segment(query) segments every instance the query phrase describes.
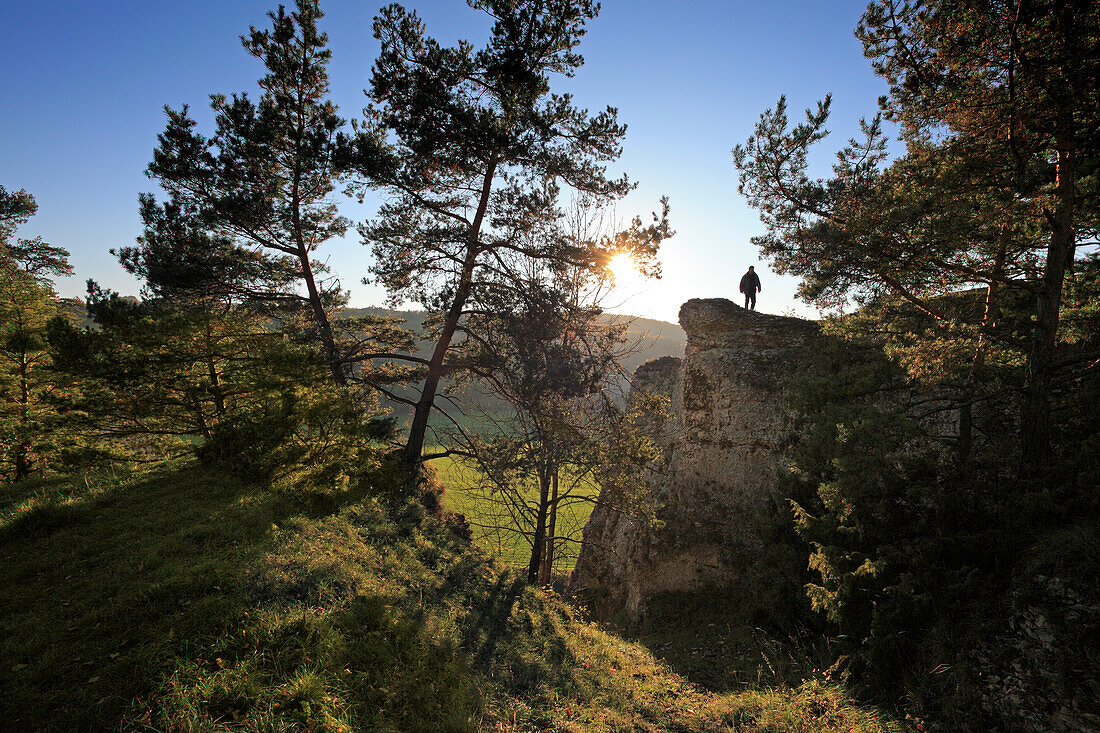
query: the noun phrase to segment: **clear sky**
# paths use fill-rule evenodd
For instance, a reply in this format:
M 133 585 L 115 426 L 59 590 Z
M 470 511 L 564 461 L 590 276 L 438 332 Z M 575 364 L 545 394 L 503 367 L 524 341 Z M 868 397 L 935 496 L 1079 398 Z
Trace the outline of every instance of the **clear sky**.
M 793 116 L 831 91 L 833 98 L 832 136 L 814 163 L 826 174 L 833 150 L 856 131 L 860 116 L 872 116 L 886 85 L 873 74 L 852 33 L 867 0 L 661 0 L 605 0 L 581 47 L 587 64 L 557 91 L 573 91 L 579 104 L 597 110 L 612 104 L 629 127 L 620 167 L 640 185 L 618 208 L 618 216 L 648 215 L 663 194 L 670 196 L 675 237 L 662 248 L 663 280 L 646 284 L 631 282 L 620 288 L 612 310 L 675 322 L 680 303 L 692 297 L 737 297 L 737 283 L 749 264 L 755 264 L 764 285 L 758 307 L 765 312 L 815 314 L 794 300 L 795 282 L 772 274 L 748 239 L 762 230 L 756 214 L 737 193 L 730 149 L 748 137 L 759 114 L 786 93 Z M 118 0 L 96 3 L 67 0 L 2 1 L 0 51 L 0 186 L 27 189 L 39 202 L 39 213 L 17 234 L 41 237 L 70 250 L 77 276 L 57 283 L 62 295 L 82 296 L 87 277 L 124 293 L 136 294 L 140 285 L 124 273 L 107 250 L 133 241 L 140 231 L 137 193 L 157 189 L 143 173 L 164 123 L 163 105 L 191 104 L 203 132 L 210 132 L 209 93 L 254 92 L 263 68 L 239 44 L 249 25 L 267 26 L 266 12 L 278 4 L 267 0 Z M 377 46 L 371 34 L 371 19 L 384 0 L 321 0 L 334 59 L 330 67 L 333 97 L 345 118 L 359 115 Z M 443 42 L 484 39 L 488 18 L 459 0 L 424 0 L 405 2 L 425 19 L 430 33 Z M 371 257 L 352 231 L 346 240 L 326 245 L 331 267 L 351 290 L 353 306 L 381 304 L 381 291 L 359 283 Z M 347 214 L 356 220 L 368 217 L 372 208 L 347 206 Z

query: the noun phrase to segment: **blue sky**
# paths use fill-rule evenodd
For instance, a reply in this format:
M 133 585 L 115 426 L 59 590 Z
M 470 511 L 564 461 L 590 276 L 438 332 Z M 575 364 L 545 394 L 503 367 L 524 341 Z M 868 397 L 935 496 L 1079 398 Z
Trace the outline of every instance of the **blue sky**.
M 866 0 L 746 2 L 606 0 L 581 47 L 587 65 L 557 90 L 574 92 L 578 103 L 595 110 L 612 104 L 629 127 L 620 168 L 640 184 L 616 212 L 624 218 L 654 210 L 661 195 L 670 196 L 675 237 L 662 248 L 664 279 L 646 284 L 630 283 L 619 289 L 611 310 L 674 321 L 680 304 L 689 297 L 737 297 L 737 283 L 748 265 L 755 264 L 763 279 L 760 311 L 815 315 L 793 299 L 795 281 L 772 274 L 748 239 L 762 230 L 756 215 L 737 193 L 730 149 L 747 138 L 760 113 L 785 93 L 794 113 L 833 93 L 832 135 L 814 163 L 826 174 L 833 150 L 857 130 L 860 116 L 872 116 L 885 86 L 872 72 L 852 34 Z M 143 173 L 164 123 L 163 105 L 190 104 L 205 131 L 209 131 L 208 94 L 254 91 L 261 65 L 241 48 L 239 37 L 251 25 L 266 26 L 266 12 L 277 4 L 263 0 L 120 1 L 100 3 L 47 0 L 25 3 L 3 0 L 3 43 L 0 47 L 0 186 L 27 189 L 39 202 L 39 213 L 18 234 L 41 237 L 70 250 L 77 276 L 57 283 L 62 295 L 82 295 L 87 277 L 127 294 L 140 286 L 123 272 L 108 250 L 132 242 L 139 233 L 137 193 L 157 189 Z M 333 97 L 346 118 L 358 115 L 377 48 L 370 22 L 383 0 L 321 0 L 334 58 L 330 67 Z M 424 17 L 430 33 L 442 41 L 485 38 L 487 19 L 460 0 L 405 2 Z M 359 283 L 369 263 L 369 251 L 352 235 L 327 246 L 330 265 L 351 290 L 353 305 L 379 304 L 382 292 Z M 365 219 L 371 208 L 347 206 L 349 216 Z

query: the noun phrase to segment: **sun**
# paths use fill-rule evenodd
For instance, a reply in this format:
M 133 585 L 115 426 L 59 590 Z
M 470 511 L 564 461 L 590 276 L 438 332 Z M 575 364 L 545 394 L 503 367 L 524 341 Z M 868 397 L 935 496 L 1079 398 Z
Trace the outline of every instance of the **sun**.
M 612 257 L 608 266 L 616 282 L 622 284 L 630 281 L 636 279 L 637 274 L 635 262 L 631 255 L 625 252 L 620 252 Z

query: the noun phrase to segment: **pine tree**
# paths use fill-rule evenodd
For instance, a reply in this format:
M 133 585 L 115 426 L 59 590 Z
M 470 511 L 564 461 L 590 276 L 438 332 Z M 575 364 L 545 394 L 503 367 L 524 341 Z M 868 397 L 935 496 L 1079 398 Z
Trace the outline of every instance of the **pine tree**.
M 1050 395 L 1057 373 L 1058 326 L 1062 287 L 1079 242 L 1094 233 L 1099 210 L 1093 175 L 1100 157 L 1095 133 L 1100 127 L 1100 103 L 1095 92 L 1100 75 L 1100 17 L 1094 3 L 1050 3 L 897 2 L 872 2 L 858 32 L 875 67 L 892 86 L 882 102 L 887 119 L 899 122 L 907 153 L 888 165 L 879 120 L 865 125 L 864 137 L 841 151 L 831 179 L 814 181 L 806 175 L 806 151 L 826 135 L 828 99 L 801 124 L 789 127 L 784 101 L 763 115 L 752 139 L 734 149 L 743 191 L 761 211 L 769 233 L 755 240 L 780 269 L 803 277 L 802 296 L 821 305 L 842 305 L 850 296 L 881 309 L 891 298 L 905 301 L 929 319 L 923 339 L 927 364 L 954 349 L 951 359 L 958 405 L 960 455 L 965 459 L 972 445 L 972 406 L 986 399 L 983 373 L 992 361 L 1008 362 L 1019 351 L 1025 360 L 1019 439 L 1024 470 L 1034 475 L 1050 458 Z M 960 309 L 941 296 L 980 287 L 984 290 L 982 305 Z
M 1034 474 L 1050 457 L 1050 398 L 1057 367 L 1056 348 L 1065 276 L 1072 268 L 1080 237 L 1096 231 L 1100 206 L 1095 180 L 1100 151 L 1100 6 L 1090 0 L 1058 0 L 986 2 L 967 0 L 931 0 L 920 2 L 879 0 L 870 4 L 857 32 L 876 71 L 890 83 L 890 95 L 882 100 L 888 116 L 900 122 L 908 140 L 947 134 L 977 141 L 981 149 L 976 155 L 1013 171 L 1004 184 L 1010 195 L 1031 199 L 1039 206 L 1046 241 L 1041 251 L 1041 272 L 1030 285 L 1036 301 L 1034 326 L 1028 347 L 1021 441 L 1025 469 Z
M 345 233 L 350 222 L 339 214 L 331 196 L 338 183 L 345 148 L 337 108 L 329 99 L 327 35 L 317 29 L 322 14 L 316 0 L 298 0 L 295 13 L 281 7 L 270 15 L 271 30 L 252 29 L 242 40 L 245 50 L 262 61 L 268 73 L 259 80 L 261 95 L 255 102 L 246 94 L 210 97 L 217 131 L 209 138 L 199 134 L 186 106 L 179 110 L 165 108 L 169 119 L 147 172 L 170 194 L 166 203 L 144 195 L 141 204 L 146 233 L 137 246 L 120 250 L 122 261 L 161 287 L 215 286 L 227 297 L 284 317 L 304 309 L 333 380 L 343 386 L 348 379 L 329 311 L 346 303 L 346 295 L 314 254 L 326 242 Z
M 33 196 L 22 190 L 10 193 L 0 186 L 0 447 L 0 471 L 14 481 L 22 480 L 36 471 L 43 472 L 51 460 L 56 459 L 66 440 L 67 418 L 57 411 L 53 400 L 64 388 L 56 378 L 47 342 L 47 324 L 58 315 L 57 299 L 50 278 L 71 273 L 66 250 L 43 242 L 40 238 L 12 240 L 13 232 L 38 211 Z
M 624 130 L 613 107 L 594 115 L 575 107 L 569 94 L 551 93 L 551 77 L 571 77 L 584 61 L 576 50 L 598 6 L 588 0 L 470 0 L 470 6 L 489 15 L 495 21 L 487 44 L 479 51 L 466 41 L 447 49 L 428 36 L 419 17 L 396 4 L 388 7 L 375 19 L 374 34 L 383 46 L 372 76 L 369 114 L 358 139 L 358 166 L 364 185 L 381 189 L 388 198 L 376 218 L 359 229 L 374 253 L 373 279 L 386 287 L 393 302 L 416 301 L 439 317 L 405 451 L 406 463 L 421 461 L 428 424 L 456 336 L 476 339 L 466 319 L 490 308 L 496 294 L 515 289 L 528 262 L 545 262 L 550 269 L 597 266 L 590 251 L 553 234 L 563 186 L 603 203 L 618 198 L 632 188 L 626 178 L 609 179 L 605 165 L 619 157 Z M 659 225 L 647 246 L 655 248 L 663 230 Z

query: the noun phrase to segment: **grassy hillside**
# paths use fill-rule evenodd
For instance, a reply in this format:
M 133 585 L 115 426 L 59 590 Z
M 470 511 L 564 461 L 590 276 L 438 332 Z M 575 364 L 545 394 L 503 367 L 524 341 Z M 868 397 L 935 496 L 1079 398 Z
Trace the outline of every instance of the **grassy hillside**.
M 22 484 L 1 490 L 0 512 L 0 717 L 11 730 L 494 731 L 886 731 L 902 729 L 850 704 L 841 690 L 810 682 L 795 690 L 755 690 L 723 695 L 705 693 L 659 664 L 647 650 L 599 631 L 552 595 L 527 586 L 502 564 L 471 545 L 415 501 L 390 505 L 373 496 L 381 487 L 335 493 L 247 483 L 184 461 L 141 472 Z

